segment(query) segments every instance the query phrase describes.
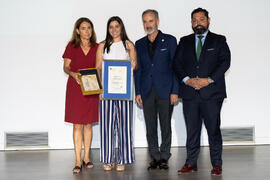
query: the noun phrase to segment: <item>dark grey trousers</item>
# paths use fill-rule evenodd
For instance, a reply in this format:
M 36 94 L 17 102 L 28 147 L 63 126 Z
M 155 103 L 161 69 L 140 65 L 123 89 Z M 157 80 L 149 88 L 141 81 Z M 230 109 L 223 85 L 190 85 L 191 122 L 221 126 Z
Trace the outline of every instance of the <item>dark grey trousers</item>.
M 170 151 L 171 147 L 171 118 L 173 110 L 173 105 L 170 105 L 170 99 L 160 99 L 156 93 L 154 89 L 152 89 L 152 91 L 149 97 L 143 100 L 143 109 L 146 126 L 146 133 L 148 143 L 148 147 L 151 158 L 156 160 L 158 161 L 161 159 L 167 160 L 169 159 L 171 155 Z M 157 120 L 159 116 L 160 127 L 161 129 L 161 136 L 162 140 L 160 148 L 159 149 L 158 137 L 157 128 L 158 122 Z

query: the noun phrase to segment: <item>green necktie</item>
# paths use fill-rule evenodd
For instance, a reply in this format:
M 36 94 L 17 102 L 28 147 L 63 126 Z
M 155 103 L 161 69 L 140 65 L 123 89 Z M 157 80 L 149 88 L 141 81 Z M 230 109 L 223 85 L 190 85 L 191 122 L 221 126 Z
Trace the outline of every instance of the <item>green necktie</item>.
M 199 39 L 198 40 L 196 52 L 196 55 L 198 62 L 199 60 L 202 48 L 202 43 L 201 39 L 204 37 L 200 35 L 201 36 L 198 36 Z

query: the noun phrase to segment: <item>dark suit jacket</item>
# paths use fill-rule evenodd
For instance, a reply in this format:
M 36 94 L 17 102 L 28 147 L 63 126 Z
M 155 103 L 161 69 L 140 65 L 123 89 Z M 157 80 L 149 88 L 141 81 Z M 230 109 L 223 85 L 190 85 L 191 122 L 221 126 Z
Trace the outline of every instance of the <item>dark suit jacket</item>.
M 158 32 L 161 33 L 157 37 L 157 44 L 154 55 L 153 60 L 150 59 L 148 52 L 147 36 L 144 37 L 137 41 L 136 41 L 135 45 L 137 52 L 138 65 L 138 69 L 135 73 L 135 87 L 136 95 L 141 95 L 142 99 L 147 98 L 150 94 L 153 86 L 158 96 L 162 99 L 168 99 L 170 96 L 170 94 L 178 94 L 179 90 L 179 83 L 173 71 L 172 67 L 173 59 L 177 45 L 176 38 L 168 34 L 164 34 L 160 31 Z
M 222 99 L 227 97 L 226 93 L 225 80 L 224 75 L 230 66 L 230 51 L 228 46 L 226 42 L 226 38 L 224 36 L 215 34 L 209 31 L 206 37 L 201 53 L 199 61 L 198 62 L 196 58 L 195 41 L 195 33 L 181 38 L 176 51 L 173 64 L 174 70 L 176 74 L 179 79 L 180 85 L 180 97 L 184 99 L 193 99 L 198 92 L 193 88 L 185 84 L 182 80 L 187 76 L 191 78 L 199 77 L 202 78 L 206 78 L 210 77 L 215 82 L 210 84 L 210 85 L 199 90 L 200 97 L 204 99 Z

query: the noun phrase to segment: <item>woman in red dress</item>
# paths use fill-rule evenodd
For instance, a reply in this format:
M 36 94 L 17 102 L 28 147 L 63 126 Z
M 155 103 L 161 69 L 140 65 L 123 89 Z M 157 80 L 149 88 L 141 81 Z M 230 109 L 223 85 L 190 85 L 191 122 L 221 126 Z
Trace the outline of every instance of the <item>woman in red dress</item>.
M 76 158 L 76 162 L 73 171 L 75 173 L 80 173 L 82 169 L 82 164 L 87 168 L 92 168 L 93 164 L 90 159 L 89 155 L 92 139 L 92 123 L 98 122 L 99 100 L 99 95 L 93 95 L 83 96 L 81 90 L 78 70 L 88 68 L 94 68 L 95 64 L 96 52 L 98 45 L 96 42 L 96 35 L 94 30 L 93 23 L 87 18 L 79 18 L 75 23 L 73 32 L 72 37 L 66 48 L 66 49 L 62 57 L 64 58 L 64 72 L 69 75 L 66 91 L 65 119 L 65 122 L 73 123 L 73 139 Z M 82 142 L 84 145 L 84 156 L 83 161 L 81 160 Z

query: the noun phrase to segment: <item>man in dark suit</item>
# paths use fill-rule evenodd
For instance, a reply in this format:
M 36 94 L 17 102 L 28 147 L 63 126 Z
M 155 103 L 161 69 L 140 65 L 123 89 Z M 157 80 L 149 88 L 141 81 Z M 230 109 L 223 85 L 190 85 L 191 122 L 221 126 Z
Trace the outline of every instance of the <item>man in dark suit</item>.
M 197 161 L 200 149 L 200 139 L 202 123 L 203 121 L 207 130 L 210 149 L 211 162 L 213 167 L 211 174 L 214 175 L 222 175 L 222 138 L 220 128 L 220 113 L 223 101 L 226 96 L 225 80 L 224 75 L 230 66 L 230 51 L 224 36 L 215 34 L 209 31 L 208 29 L 210 22 L 207 10 L 200 8 L 193 10 L 191 15 L 194 34 L 189 35 L 181 38 L 177 48 L 173 64 L 174 70 L 179 79 L 180 87 L 180 96 L 183 100 L 183 110 L 185 119 L 187 134 L 186 148 L 187 150 L 187 157 L 185 165 L 178 172 L 181 174 L 191 172 L 197 170 Z
M 150 155 L 153 160 L 150 162 L 149 169 L 154 169 L 158 167 L 161 169 L 168 169 L 168 160 L 171 155 L 170 151 L 171 145 L 171 117 L 173 109 L 173 105 L 178 101 L 179 83 L 173 71 L 172 66 L 173 59 L 177 45 L 176 38 L 170 35 L 165 34 L 158 30 L 159 19 L 157 10 L 145 10 L 142 15 L 143 24 L 146 34 L 148 35 L 135 42 L 135 46 L 137 51 L 138 69 L 135 73 L 135 79 L 136 101 L 139 106 L 143 107 L 144 117 L 145 118 L 148 147 Z M 157 129 L 157 118 L 159 116 L 162 142 L 160 148 L 159 147 Z

